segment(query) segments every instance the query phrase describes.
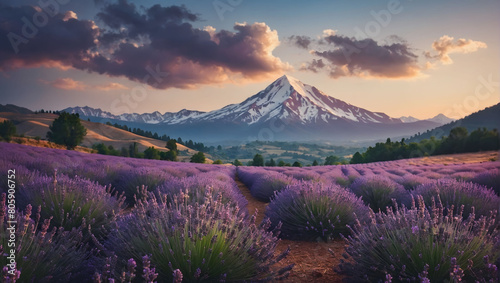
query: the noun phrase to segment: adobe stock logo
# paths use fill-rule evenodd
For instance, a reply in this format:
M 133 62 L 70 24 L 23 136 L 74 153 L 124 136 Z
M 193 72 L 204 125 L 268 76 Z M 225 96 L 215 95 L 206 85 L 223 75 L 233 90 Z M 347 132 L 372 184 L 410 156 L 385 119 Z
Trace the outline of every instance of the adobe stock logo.
M 18 54 L 19 52 L 19 44 L 26 44 L 38 34 L 40 28 L 42 28 L 48 24 L 50 18 L 52 18 L 59 14 L 60 9 L 60 5 L 64 5 L 68 4 L 71 0 L 52 0 L 44 1 L 40 0 L 38 2 L 39 8 L 34 8 L 38 11 L 32 15 L 32 19 L 28 19 L 27 17 L 22 17 L 21 20 L 23 23 L 21 30 L 21 35 L 13 32 L 9 32 L 7 36 L 12 47 L 15 53 Z

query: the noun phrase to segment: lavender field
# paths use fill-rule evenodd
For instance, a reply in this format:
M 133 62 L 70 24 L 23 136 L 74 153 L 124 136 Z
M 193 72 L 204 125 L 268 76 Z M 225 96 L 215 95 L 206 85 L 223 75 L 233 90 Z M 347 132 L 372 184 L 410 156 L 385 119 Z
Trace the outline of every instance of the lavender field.
M 331 255 L 341 258 L 340 264 L 330 267 L 347 281 L 360 282 L 459 282 L 497 282 L 500 247 L 498 212 L 500 205 L 500 161 L 464 164 L 416 164 L 403 160 L 354 165 L 320 166 L 300 168 L 284 167 L 238 167 L 221 165 L 195 164 L 116 157 L 4 143 L 0 143 L 0 176 L 6 181 L 15 172 L 15 193 L 13 198 L 6 182 L 2 180 L 0 202 L 0 242 L 2 282 L 169 282 L 262 281 L 285 280 L 294 270 L 294 264 L 282 264 L 291 250 L 278 251 L 277 246 L 281 239 L 318 242 L 346 241 L 345 253 Z M 256 213 L 247 209 L 248 201 L 268 202 L 263 223 L 256 223 Z M 236 181 L 245 183 L 253 199 L 246 199 Z M 11 216 L 13 211 L 17 222 L 13 229 Z

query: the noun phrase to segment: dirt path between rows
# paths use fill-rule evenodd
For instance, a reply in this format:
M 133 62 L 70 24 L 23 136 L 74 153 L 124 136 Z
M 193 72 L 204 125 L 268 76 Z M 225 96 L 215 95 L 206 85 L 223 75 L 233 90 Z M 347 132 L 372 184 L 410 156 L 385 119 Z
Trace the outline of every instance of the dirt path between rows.
M 342 240 L 335 240 L 327 243 L 323 242 L 311 242 L 284 240 L 281 239 L 277 247 L 277 252 L 283 252 L 289 245 L 291 250 L 289 255 L 279 263 L 280 268 L 286 266 L 292 263 L 296 263 L 289 276 L 284 282 L 341 282 L 344 277 L 333 271 L 333 267 L 338 266 L 341 256 L 344 251 L 345 242 Z M 256 224 L 260 224 L 264 218 L 265 211 L 267 203 L 256 200 L 251 194 L 249 189 L 237 178 L 235 180 L 241 192 L 246 198 L 248 202 L 247 208 L 250 214 L 254 213 L 256 208 L 258 211 Z M 334 257 L 329 251 L 330 248 L 334 252 Z

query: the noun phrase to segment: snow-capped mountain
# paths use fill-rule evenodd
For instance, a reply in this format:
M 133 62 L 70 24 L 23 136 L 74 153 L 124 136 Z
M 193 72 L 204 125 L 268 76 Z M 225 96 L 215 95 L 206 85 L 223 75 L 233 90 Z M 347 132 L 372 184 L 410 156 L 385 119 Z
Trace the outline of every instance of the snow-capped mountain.
M 399 118 L 403 123 L 408 123 L 420 121 L 421 120 L 412 116 L 403 116 Z
M 272 83 L 264 90 L 249 98 L 242 103 L 229 105 L 221 109 L 205 113 L 193 118 L 188 122 L 222 120 L 235 122 L 250 125 L 265 122 L 276 119 L 304 124 L 317 123 L 328 123 L 340 119 L 356 122 L 365 123 L 387 123 L 402 122 L 398 119 L 394 119 L 383 113 L 377 112 L 373 112 L 349 104 L 345 102 L 329 96 L 312 86 L 305 84 L 298 80 L 290 76 L 284 75 Z
M 448 117 L 443 114 L 439 114 L 434 117 L 426 120 L 427 121 L 435 122 L 442 125 L 447 124 L 454 121 L 454 119 Z
M 350 104 L 325 94 L 313 86 L 305 84 L 290 76 L 284 75 L 276 80 L 263 90 L 240 103 L 228 105 L 220 109 L 208 112 L 185 110 L 173 113 L 169 112 L 162 114 L 158 112 L 139 114 L 135 113 L 116 115 L 101 110 L 88 107 L 80 107 L 68 108 L 63 111 L 74 113 L 78 113 L 82 116 L 100 122 L 108 120 L 151 131 L 200 141 L 249 140 L 258 140 L 310 141 L 314 140 L 343 141 L 384 139 L 388 137 L 400 137 L 409 136 L 421 131 L 425 131 L 441 124 L 431 121 L 425 121 L 405 122 L 398 118 L 392 118 L 384 113 L 370 111 Z
M 439 114 L 435 116 L 435 117 L 423 120 L 424 121 L 428 121 L 438 123 L 436 124 L 442 125 L 447 124 L 455 120 L 448 117 L 443 114 Z M 413 122 L 422 121 L 422 120 L 416 118 L 411 116 L 405 116 L 398 118 L 404 123 L 409 123 Z
M 154 124 L 162 123 L 171 125 L 223 120 L 250 125 L 264 122 L 274 119 L 286 120 L 288 122 L 297 122 L 302 124 L 317 123 L 327 123 L 340 119 L 363 123 L 397 123 L 402 121 L 390 117 L 384 113 L 374 112 L 354 106 L 343 101 L 326 95 L 315 87 L 305 84 L 290 76 L 284 75 L 269 85 L 266 89 L 247 99 L 241 103 L 228 105 L 220 109 L 209 112 L 192 111 L 185 109 L 174 113 L 168 112 L 164 114 L 158 112 L 139 114 L 135 113 L 129 114 L 114 115 L 108 112 L 88 107 L 74 107 L 63 110 L 70 113 L 78 113 L 82 116 L 105 118 L 131 122 Z
M 106 111 L 85 106 L 86 107 L 72 107 L 62 110 L 69 113 L 77 113 L 81 116 L 86 117 L 91 117 L 105 119 L 111 119 L 121 121 L 139 123 L 155 124 L 164 123 L 181 123 L 186 120 L 196 117 L 206 112 L 197 111 L 193 111 L 184 109 L 178 112 L 166 112 L 164 115 L 157 111 L 150 113 L 139 114 L 137 113 L 127 113 L 116 115 Z

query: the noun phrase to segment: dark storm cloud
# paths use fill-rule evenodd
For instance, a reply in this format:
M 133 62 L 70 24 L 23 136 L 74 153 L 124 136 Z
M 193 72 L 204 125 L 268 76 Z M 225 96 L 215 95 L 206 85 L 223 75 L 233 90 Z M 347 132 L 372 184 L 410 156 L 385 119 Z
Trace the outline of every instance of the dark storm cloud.
M 317 59 L 319 60 L 313 59 L 312 61 L 308 63 L 303 65 L 300 69 L 301 70 L 307 70 L 317 73 L 326 66 L 323 61 L 322 59 Z
M 96 46 L 94 41 L 98 35 L 98 31 L 92 21 L 82 21 L 69 17 L 72 13 L 60 14 L 49 14 L 37 7 L 26 6 L 20 7 L 10 7 L 0 5 L 0 48 L 0 70 L 6 70 L 24 67 L 51 66 L 68 67 L 81 65 L 82 61 L 88 58 L 88 53 Z
M 21 42 L 18 55 L 13 55 L 12 47 L 8 45 L 2 46 L 2 59 L 0 68 L 6 69 L 9 65 L 7 61 L 15 59 L 18 65 L 10 68 L 20 67 L 41 66 L 48 61 L 67 67 L 71 67 L 114 76 L 124 76 L 132 80 L 147 83 L 154 87 L 163 89 L 171 87 L 190 88 L 202 84 L 219 83 L 231 80 L 233 76 L 251 80 L 282 73 L 288 66 L 272 55 L 272 50 L 279 45 L 277 32 L 270 29 L 265 23 L 243 24 L 235 24 L 234 31 L 217 31 L 211 27 L 201 29 L 193 27 L 191 22 L 199 20 L 199 15 L 192 13 L 183 6 L 164 7 L 156 5 L 146 9 L 138 9 L 135 5 L 124 0 L 111 4 L 106 4 L 98 15 L 99 23 L 104 25 L 98 28 L 92 21 L 82 21 L 75 19 L 64 20 L 64 15 L 58 14 L 51 18 L 46 26 L 39 29 L 41 37 L 36 36 L 28 42 Z M 13 31 L 21 31 L 23 22 L 18 20 L 23 17 L 34 17 L 35 8 L 8 8 L 14 11 L 0 27 L 0 33 L 6 34 Z M 55 46 L 62 53 L 52 54 L 50 46 Z
M 360 40 L 339 35 L 328 35 L 323 38 L 324 43 L 333 48 L 323 51 L 313 51 L 310 53 L 325 60 L 326 62 L 314 60 L 305 64 L 302 69 L 310 70 L 315 72 L 319 69 L 328 69 L 329 75 L 333 78 L 337 78 L 345 76 L 375 77 L 392 78 L 403 78 L 414 77 L 420 74 L 420 68 L 417 63 L 418 56 L 414 54 L 406 42 L 398 42 L 387 44 L 380 44 L 374 40 L 369 38 Z M 398 37 L 391 37 L 392 41 Z
M 310 45 L 312 42 L 311 38 L 307 36 L 303 36 L 293 35 L 288 38 L 290 42 L 296 46 L 301 48 L 308 49 Z

